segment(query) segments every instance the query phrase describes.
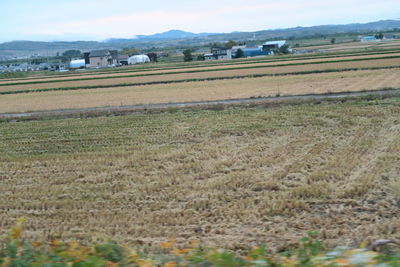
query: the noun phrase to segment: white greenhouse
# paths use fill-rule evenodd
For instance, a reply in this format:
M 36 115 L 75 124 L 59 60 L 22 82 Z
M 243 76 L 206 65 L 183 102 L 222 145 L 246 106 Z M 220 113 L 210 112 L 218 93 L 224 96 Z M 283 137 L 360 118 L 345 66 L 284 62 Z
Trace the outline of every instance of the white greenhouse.
M 69 65 L 70 68 L 73 69 L 85 68 L 85 59 L 75 59 L 77 60 L 72 60 Z
M 145 63 L 150 62 L 150 58 L 146 55 L 134 55 L 136 56 L 129 57 L 128 62 L 128 64 L 141 64 Z

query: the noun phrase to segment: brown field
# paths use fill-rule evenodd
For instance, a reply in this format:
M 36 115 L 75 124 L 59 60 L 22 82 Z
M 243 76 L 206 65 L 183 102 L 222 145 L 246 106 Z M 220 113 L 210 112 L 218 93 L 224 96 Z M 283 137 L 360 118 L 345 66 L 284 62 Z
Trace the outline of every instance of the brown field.
M 400 53 L 392 53 L 390 54 L 374 55 L 352 56 L 325 58 L 306 59 L 300 60 L 298 59 L 294 60 L 282 61 L 268 62 L 264 62 L 249 64 L 239 64 L 225 65 L 223 64 L 215 66 L 206 66 L 195 68 L 187 68 L 171 69 L 151 70 L 144 71 L 132 72 L 102 73 L 96 73 L 96 72 L 86 75 L 72 75 L 61 77 L 50 77 L 39 79 L 30 79 L 10 81 L 0 81 L 0 84 L 8 83 L 12 82 L 19 83 L 23 83 L 33 81 L 56 81 L 71 79 L 75 78 L 77 79 L 81 79 L 99 77 L 117 77 L 127 75 L 136 75 L 162 73 L 167 73 L 183 71 L 212 70 L 225 69 L 241 67 L 248 67 L 271 66 L 283 64 L 300 64 L 305 63 L 320 62 L 342 60 L 362 59 L 369 58 L 373 59 L 374 58 L 396 56 L 400 56 Z M 400 59 L 396 59 L 396 62 L 400 62 Z M 341 64 L 347 64 L 345 63 L 338 63 Z
M 310 230 L 318 230 L 326 245 L 356 245 L 363 240 L 390 239 L 399 240 L 400 234 L 399 192 L 391 189 L 399 188 L 400 162 L 400 98 L 349 103 L 288 106 L 284 107 L 152 114 L 141 114 L 118 117 L 37 121 L 0 124 L 0 236 L 4 236 L 17 218 L 23 216 L 27 218 L 25 237 L 35 240 L 74 239 L 85 242 L 100 241 L 110 238 L 123 242 L 158 246 L 159 242 L 174 236 L 180 242 L 196 239 L 207 245 L 240 249 L 264 243 L 279 249 L 294 244 Z
M 124 243 L 155 246 L 173 236 L 181 244 L 195 238 L 205 245 L 241 249 L 263 244 L 282 249 L 294 244 L 309 231 L 317 230 L 327 246 L 358 245 L 361 241 L 381 239 L 400 240 L 400 96 L 386 99 L 360 98 L 351 102 L 308 104 L 263 108 L 226 108 L 219 106 L 212 110 L 182 110 L 170 109 L 164 112 L 93 118 L 8 122 L 0 121 L 0 240 L 20 216 L 27 218 L 25 237 L 45 241 L 57 239 L 87 242 L 101 242 L 110 238 Z M 400 68 L 367 70 L 178 83 L 141 86 L 111 87 L 117 84 L 259 74 L 268 74 L 335 69 L 400 66 L 400 58 L 363 61 L 217 71 L 39 84 L 0 87 L 1 91 L 63 87 L 105 85 L 109 88 L 0 95 L 0 113 L 77 108 L 240 98 L 382 89 L 387 87 L 400 88 Z
M 229 70 L 217 71 L 201 72 L 174 74 L 163 75 L 145 76 L 126 78 L 119 78 L 95 80 L 89 80 L 53 83 L 35 84 L 19 85 L 1 86 L 0 91 L 25 90 L 34 89 L 55 88 L 89 86 L 100 86 L 121 84 L 128 83 L 137 83 L 159 81 L 169 81 L 199 78 L 222 77 L 229 77 L 241 75 L 266 74 L 274 74 L 290 72 L 313 71 L 331 69 L 356 68 L 378 67 L 395 66 L 400 66 L 400 59 L 383 59 L 379 60 L 375 60 L 334 63 L 326 63 L 320 64 L 273 67 L 251 69 Z
M 336 52 L 341 51 L 351 51 L 363 49 L 365 50 L 370 49 L 394 48 L 399 48 L 400 46 L 400 40 L 389 40 L 391 41 L 375 42 L 366 42 L 364 43 L 360 42 L 340 43 L 332 45 L 325 45 L 317 46 L 303 47 L 299 50 L 306 48 L 315 49 L 323 49 L 328 51 L 332 51 Z
M 379 70 L 358 71 L 286 76 L 253 78 L 172 84 L 125 87 L 61 91 L 4 95 L 0 97 L 0 113 L 77 108 L 83 108 L 101 106 L 114 106 L 157 103 L 180 102 L 188 102 L 202 100 L 213 100 L 243 98 L 263 96 L 288 95 L 335 92 L 356 91 L 367 89 L 380 89 L 389 87 L 400 88 L 400 70 L 395 69 Z

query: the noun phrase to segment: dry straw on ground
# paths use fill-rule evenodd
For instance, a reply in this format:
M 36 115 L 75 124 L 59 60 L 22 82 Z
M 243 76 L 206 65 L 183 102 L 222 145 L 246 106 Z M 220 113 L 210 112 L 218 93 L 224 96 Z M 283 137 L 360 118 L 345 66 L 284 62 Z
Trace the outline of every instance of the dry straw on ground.
M 354 91 L 369 89 L 378 89 L 390 87 L 400 88 L 400 80 L 399 69 L 387 70 L 359 71 L 287 76 L 254 78 L 231 80 L 226 80 L 159 85 L 131 87 L 109 88 L 69 91 L 57 91 L 9 95 L 3 95 L 0 99 L 0 112 L 24 112 L 29 111 L 95 107 L 100 106 L 114 106 L 157 103 L 179 102 L 241 98 L 264 96 L 286 95 Z
M 330 61 L 345 60 L 373 58 L 396 56 L 400 56 L 400 53 L 392 53 L 388 54 L 379 54 L 367 55 L 353 56 L 333 57 L 329 58 L 301 59 L 270 62 L 261 62 L 250 64 L 241 64 L 246 62 L 246 60 L 241 61 L 237 64 L 231 63 L 228 65 L 223 64 L 211 66 L 203 65 L 205 66 L 194 68 L 193 67 L 187 68 L 173 68 L 169 70 L 165 69 L 157 70 L 155 65 L 154 68 L 155 70 L 150 69 L 146 71 L 130 72 L 128 70 L 135 70 L 135 68 L 127 69 L 127 72 L 107 73 L 108 72 L 99 73 L 93 72 L 89 74 L 85 75 L 65 75 L 62 77 L 58 77 L 53 75 L 52 77 L 44 77 L 41 79 L 27 79 L 11 81 L 10 80 L 4 81 L 0 80 L 0 84 L 8 83 L 12 82 L 19 83 L 24 83 L 32 81 L 47 81 L 76 79 L 80 79 L 98 77 L 116 77 L 128 75 L 134 75 L 154 73 L 166 73 L 182 71 L 211 70 L 225 69 L 241 67 L 250 67 L 269 66 L 285 64 L 300 64 L 316 62 L 325 62 Z M 268 58 L 264 59 L 268 61 Z
M 386 59 L 348 62 L 329 63 L 305 65 L 285 66 L 277 67 L 255 68 L 235 70 L 225 70 L 189 73 L 173 74 L 163 74 L 151 76 L 144 76 L 125 78 L 118 78 L 94 80 L 71 81 L 67 82 L 48 83 L 2 86 L 0 88 L 0 92 L 16 90 L 23 90 L 49 88 L 75 87 L 84 86 L 96 86 L 113 85 L 127 83 L 138 83 L 160 81 L 169 81 L 190 79 L 199 78 L 222 77 L 228 77 L 248 75 L 261 74 L 287 73 L 290 72 L 315 71 L 333 69 L 360 68 L 396 66 L 400 66 L 400 59 L 395 58 L 393 59 Z
M 394 98 L 380 101 L 348 103 L 214 111 L 175 112 L 159 114 L 147 114 L 105 118 L 56 120 L 0 124 L 0 231 L 3 235 L 21 215 L 27 218 L 27 237 L 53 239 L 103 240 L 108 237 L 134 244 L 157 244 L 171 235 L 179 241 L 197 239 L 207 245 L 227 247 L 236 249 L 267 243 L 279 248 L 293 244 L 309 230 L 319 230 L 328 245 L 357 243 L 365 239 L 400 239 L 400 215 L 396 197 L 390 188 L 390 182 L 399 177 L 400 156 L 400 99 Z

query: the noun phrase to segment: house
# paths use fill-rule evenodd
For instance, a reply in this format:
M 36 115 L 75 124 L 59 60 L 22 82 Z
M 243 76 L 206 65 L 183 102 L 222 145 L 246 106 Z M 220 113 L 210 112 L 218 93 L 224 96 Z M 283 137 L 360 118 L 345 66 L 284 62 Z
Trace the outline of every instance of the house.
M 281 40 L 277 41 L 270 41 L 266 42 L 262 45 L 262 49 L 265 51 L 270 50 L 268 51 L 280 49 L 282 46 L 287 45 L 287 44 L 286 40 Z
M 206 61 L 207 60 L 227 60 L 232 59 L 232 49 L 229 49 L 225 47 L 218 46 L 214 46 L 212 47 L 211 48 L 211 53 L 207 54 L 204 55 Z
M 116 50 L 110 50 L 107 49 L 103 50 L 99 50 L 91 51 L 87 56 L 87 53 L 85 53 L 85 58 L 88 57 L 89 61 L 88 67 L 93 68 L 98 68 L 110 66 L 115 65 L 113 66 L 117 65 L 118 57 L 118 51 Z M 85 60 L 86 64 L 87 60 Z
M 119 65 L 128 65 L 128 63 L 129 55 L 125 54 L 118 54 L 117 59 L 118 66 Z
M 381 40 L 375 37 L 377 36 L 365 36 L 361 37 L 361 42 L 376 42 Z

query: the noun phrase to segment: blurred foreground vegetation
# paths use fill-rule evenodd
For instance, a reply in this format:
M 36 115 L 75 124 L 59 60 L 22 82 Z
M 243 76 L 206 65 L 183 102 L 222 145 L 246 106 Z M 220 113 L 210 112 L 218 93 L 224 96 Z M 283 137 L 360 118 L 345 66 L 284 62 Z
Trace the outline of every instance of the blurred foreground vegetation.
M 19 219 L 16 225 L 12 229 L 4 242 L 0 246 L 0 267 L 23 266 L 110 266 L 166 266 L 170 267 L 181 266 L 400 266 L 400 254 L 388 249 L 380 253 L 366 249 L 364 243 L 361 248 L 339 247 L 331 251 L 325 250 L 321 241 L 317 240 L 317 233 L 311 232 L 305 237 L 300 240 L 297 248 L 278 253 L 271 253 L 267 247 L 258 247 L 243 253 L 203 247 L 195 240 L 190 241 L 186 247 L 178 247 L 173 239 L 161 244 L 158 251 L 150 251 L 145 247 L 133 249 L 125 245 L 120 245 L 113 241 L 109 241 L 103 244 L 88 246 L 83 246 L 76 241 L 64 242 L 54 240 L 49 244 L 24 240 L 21 236 L 24 219 Z M 390 242 L 386 240 L 379 241 L 385 244 Z

